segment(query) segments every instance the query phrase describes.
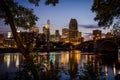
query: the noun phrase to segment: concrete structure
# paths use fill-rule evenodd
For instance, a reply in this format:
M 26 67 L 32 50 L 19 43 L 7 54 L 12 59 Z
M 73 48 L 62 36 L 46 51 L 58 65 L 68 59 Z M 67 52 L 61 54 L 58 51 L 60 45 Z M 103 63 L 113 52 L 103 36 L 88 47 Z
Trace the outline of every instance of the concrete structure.
M 67 28 L 63 28 L 62 31 L 61 41 L 65 42 L 69 42 L 69 29 Z
M 105 34 L 105 38 L 111 38 L 115 36 L 110 32 L 108 32 Z
M 60 41 L 60 35 L 59 30 L 55 30 L 55 34 L 54 32 L 55 36 L 55 41 L 58 42 Z
M 69 29 L 67 28 L 63 28 L 62 31 L 62 36 L 64 36 L 66 38 L 70 37 L 69 36 Z
M 78 24 L 76 19 L 71 19 L 69 25 L 69 41 L 72 42 L 76 42 L 77 41 L 78 31 Z
M 32 27 L 32 29 L 31 27 L 29 31 L 31 32 L 38 33 L 39 33 L 39 28 L 37 27 Z
M 91 51 L 104 52 L 117 52 L 118 50 L 119 45 L 120 47 L 120 38 L 118 37 L 119 38 L 113 37 L 115 38 L 105 38 L 94 41 L 95 40 L 86 41 L 80 44 L 78 47 L 81 51 Z M 116 41 L 117 40 L 119 41 Z
M 46 42 L 49 42 L 50 40 L 50 21 L 48 19 L 47 23 L 43 28 L 43 34 L 45 34 L 46 40 Z
M 101 39 L 102 32 L 100 31 L 102 30 L 93 30 L 93 40 L 95 41 L 99 39 Z

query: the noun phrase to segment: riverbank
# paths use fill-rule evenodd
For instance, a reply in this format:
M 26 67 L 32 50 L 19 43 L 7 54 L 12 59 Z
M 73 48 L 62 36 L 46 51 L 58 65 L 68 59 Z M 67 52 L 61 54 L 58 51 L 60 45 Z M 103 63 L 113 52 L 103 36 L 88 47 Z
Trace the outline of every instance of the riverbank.
M 19 52 L 21 51 L 17 48 L 0 48 L 0 53 L 10 53 Z
M 80 49 L 68 48 L 34 48 L 33 52 L 34 51 L 41 52 L 49 52 L 62 51 L 67 51 L 74 50 L 78 50 Z M 17 48 L 0 48 L 0 53 L 12 53 L 19 52 L 21 51 Z M 91 51 L 87 50 L 83 51 L 85 50 L 79 50 L 82 52 L 95 52 L 96 54 L 99 53 L 108 53 L 106 54 L 110 53 L 108 54 L 113 53 L 111 54 L 115 53 L 114 54 L 118 53 L 118 50 L 113 51 L 115 50 L 111 51 L 110 50 L 108 51 L 104 50 L 98 51 Z
M 39 48 L 36 48 L 32 51 L 43 52 L 48 52 L 61 51 L 68 51 L 73 50 L 75 49 L 63 48 L 48 48 L 50 49 L 46 48 L 41 48 L 43 49 Z M 0 48 L 0 53 L 12 53 L 19 52 L 21 51 L 17 48 Z

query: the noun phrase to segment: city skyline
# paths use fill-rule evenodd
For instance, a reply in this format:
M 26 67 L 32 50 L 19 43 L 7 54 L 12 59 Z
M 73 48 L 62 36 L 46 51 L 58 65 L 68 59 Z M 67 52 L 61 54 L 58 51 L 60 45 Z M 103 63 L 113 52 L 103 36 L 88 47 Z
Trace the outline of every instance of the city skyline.
M 34 13 L 39 17 L 39 19 L 36 25 L 40 30 L 40 34 L 42 31 L 42 29 L 45 24 L 46 24 L 48 19 L 50 20 L 51 27 L 50 28 L 51 33 L 53 34 L 54 30 L 60 30 L 60 35 L 61 33 L 62 28 L 67 28 L 69 27 L 69 23 L 71 18 L 75 18 L 77 20 L 78 24 L 78 30 L 83 33 L 84 36 L 85 34 L 86 33 L 92 33 L 92 30 L 97 29 L 103 30 L 102 31 L 103 33 L 109 31 L 108 29 L 104 30 L 100 28 L 97 26 L 97 22 L 94 21 L 95 14 L 90 10 L 93 3 L 93 1 L 91 0 L 74 0 L 76 1 L 71 0 L 67 1 L 68 0 L 59 0 L 59 3 L 55 6 L 49 5 L 47 6 L 43 3 L 45 3 L 45 0 L 41 0 L 39 3 L 39 5 L 37 8 L 35 5 L 31 4 L 26 0 L 25 1 L 21 0 L 15 0 L 15 2 L 17 2 L 21 5 L 25 6 L 25 7 L 34 9 Z

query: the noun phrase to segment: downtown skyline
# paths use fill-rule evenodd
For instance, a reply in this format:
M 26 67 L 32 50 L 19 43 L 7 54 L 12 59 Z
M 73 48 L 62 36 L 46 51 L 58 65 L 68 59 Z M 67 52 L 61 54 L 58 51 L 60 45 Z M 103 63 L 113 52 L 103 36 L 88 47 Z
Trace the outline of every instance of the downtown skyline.
M 94 21 L 95 13 L 94 14 L 91 10 L 91 7 L 93 3 L 93 0 L 68 0 L 70 1 L 66 0 L 59 0 L 59 2 L 56 6 L 48 5 L 47 6 L 43 3 L 45 3 L 45 0 L 41 0 L 39 3 L 39 5 L 37 8 L 35 5 L 31 4 L 26 0 L 14 0 L 14 1 L 19 3 L 21 5 L 25 6 L 27 8 L 31 8 L 35 11 L 34 12 L 39 18 L 36 25 L 39 29 L 40 31 L 38 32 L 42 33 L 43 26 L 47 23 L 47 20 L 50 20 L 50 26 L 51 24 L 50 30 L 52 35 L 54 32 L 54 30 L 60 30 L 60 35 L 61 33 L 62 28 L 67 28 L 69 27 L 69 23 L 71 18 L 75 18 L 77 20 L 78 24 L 78 30 L 83 33 L 83 35 L 90 33 L 92 33 L 92 29 L 93 30 L 97 29 L 102 30 L 103 34 L 104 33 L 108 31 L 110 30 L 108 29 L 104 30 L 98 27 L 97 22 Z

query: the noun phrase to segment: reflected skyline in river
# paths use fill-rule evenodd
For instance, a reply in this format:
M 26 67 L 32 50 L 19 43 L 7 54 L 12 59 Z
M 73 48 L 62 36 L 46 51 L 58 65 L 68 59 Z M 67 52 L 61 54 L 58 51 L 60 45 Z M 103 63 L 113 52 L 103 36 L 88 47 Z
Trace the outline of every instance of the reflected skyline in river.
M 79 73 L 77 73 L 80 68 L 83 67 L 84 67 L 84 63 L 88 63 L 86 62 L 91 61 L 95 62 L 95 60 L 98 62 L 93 64 L 95 65 L 96 63 L 98 66 L 102 66 L 102 71 L 105 72 L 106 79 L 108 80 L 111 79 L 109 80 L 114 80 L 114 76 L 118 74 L 119 73 L 120 75 L 120 57 L 113 56 L 101 55 L 95 55 L 95 54 L 91 52 L 92 53 L 85 52 L 87 53 L 81 53 L 81 52 L 77 50 L 72 50 L 74 51 L 68 51 L 52 52 L 48 53 L 42 52 L 44 53 L 39 53 L 40 56 L 38 56 L 37 61 L 38 63 L 42 63 L 45 62 L 45 64 L 44 64 L 48 70 L 51 69 L 51 64 L 53 64 L 54 68 L 60 68 L 64 70 L 69 72 L 71 76 L 73 76 Z M 24 60 L 23 56 L 19 53 L 3 53 L 5 54 L 0 54 L 0 74 L 7 72 L 14 72 L 18 70 L 19 68 L 19 66 Z

